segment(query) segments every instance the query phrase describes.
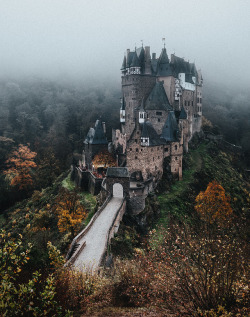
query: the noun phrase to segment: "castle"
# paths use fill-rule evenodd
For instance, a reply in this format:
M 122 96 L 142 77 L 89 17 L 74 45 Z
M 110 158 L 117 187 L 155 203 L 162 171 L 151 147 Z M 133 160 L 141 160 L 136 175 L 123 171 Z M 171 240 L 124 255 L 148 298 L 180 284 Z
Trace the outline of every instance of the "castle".
M 149 46 L 141 47 L 132 51 L 128 49 L 124 57 L 121 70 L 122 76 L 122 92 L 120 112 L 120 120 L 121 128 L 112 132 L 112 144 L 108 144 L 105 128 L 105 124 L 98 120 L 94 128 L 90 128 L 89 132 L 84 142 L 84 151 L 82 165 L 92 169 L 92 161 L 97 154 L 107 149 L 114 154 L 117 160 L 117 166 L 128 168 L 131 182 L 144 182 L 150 179 L 156 184 L 161 179 L 164 167 L 181 179 L 182 175 L 182 159 L 184 151 L 188 151 L 188 144 L 194 134 L 201 130 L 202 106 L 202 77 L 201 72 L 197 70 L 194 63 L 190 63 L 172 54 L 169 60 L 165 46 L 157 59 L 155 52 L 151 55 Z

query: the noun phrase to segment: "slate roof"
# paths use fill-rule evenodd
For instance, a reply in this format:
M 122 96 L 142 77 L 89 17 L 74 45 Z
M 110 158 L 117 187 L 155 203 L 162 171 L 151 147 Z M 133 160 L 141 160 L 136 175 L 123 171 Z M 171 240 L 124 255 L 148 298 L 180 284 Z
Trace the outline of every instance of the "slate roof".
M 145 102 L 145 110 L 163 110 L 167 111 L 172 110 L 172 108 L 170 104 L 164 88 L 163 86 L 163 82 L 156 82 L 155 86 L 154 87 L 148 97 Z
M 172 142 L 177 141 L 178 127 L 174 111 L 170 111 L 166 121 L 163 127 L 162 132 L 161 139 L 162 137 L 165 141 L 169 141 Z
M 127 167 L 109 167 L 107 170 L 106 177 L 119 177 L 117 178 L 129 177 L 129 173 Z
M 121 69 L 122 70 L 126 68 L 126 58 L 124 55 L 124 57 Z
M 160 137 L 157 133 L 153 127 L 151 122 L 149 121 L 145 121 L 141 126 L 142 131 L 141 134 L 141 138 L 148 138 L 149 140 L 149 146 L 153 146 L 165 144 L 165 141 L 162 139 Z
M 140 67 L 141 66 L 140 63 L 139 59 L 136 53 L 134 53 L 133 56 L 133 58 L 130 66 L 133 67 Z
M 163 48 L 160 56 L 158 60 L 157 71 L 157 76 L 171 76 L 173 74 L 171 64 L 169 62 L 168 56 L 166 50 L 166 48 Z
M 187 119 L 187 114 L 183 106 L 182 105 L 181 111 L 179 117 L 179 119 Z
M 94 128 L 90 128 L 88 133 L 85 139 L 84 143 L 87 144 L 108 144 L 108 142 L 104 132 L 102 124 L 100 120 L 96 120 L 95 126 Z

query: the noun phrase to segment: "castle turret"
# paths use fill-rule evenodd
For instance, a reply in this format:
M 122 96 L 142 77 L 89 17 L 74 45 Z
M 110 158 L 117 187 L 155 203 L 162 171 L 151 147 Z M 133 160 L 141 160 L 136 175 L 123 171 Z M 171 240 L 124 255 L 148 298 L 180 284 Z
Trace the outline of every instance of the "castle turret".
M 124 96 L 122 99 L 121 97 L 121 101 L 120 114 L 120 122 L 123 123 L 125 122 L 125 101 Z

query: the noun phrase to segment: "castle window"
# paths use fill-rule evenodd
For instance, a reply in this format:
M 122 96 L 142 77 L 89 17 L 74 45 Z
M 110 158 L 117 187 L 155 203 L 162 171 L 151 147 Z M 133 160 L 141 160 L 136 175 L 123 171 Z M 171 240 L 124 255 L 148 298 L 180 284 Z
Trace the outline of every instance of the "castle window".
M 178 159 L 176 156 L 175 158 L 176 162 Z
M 149 118 L 149 115 L 147 113 L 147 118 Z
M 185 99 L 185 106 L 187 106 L 187 101 Z
M 137 139 L 135 139 L 135 143 L 137 143 Z
M 130 148 L 130 151 L 132 151 L 132 148 Z
M 160 156 L 158 156 L 158 159 L 160 159 Z
M 192 102 L 192 107 L 193 105 L 193 100 Z
M 200 103 L 202 103 L 202 98 L 200 98 Z
M 160 118 L 158 118 L 158 122 L 160 122 Z
M 163 149 L 166 151 L 164 152 L 168 152 L 168 148 Z
M 137 147 L 136 150 L 137 153 L 139 151 Z
M 154 158 L 153 156 L 153 160 L 154 162 Z
M 156 112 L 156 116 L 157 115 L 161 116 L 162 114 L 162 112 Z
M 137 156 L 135 156 L 135 159 L 137 159 Z
M 142 147 L 141 150 L 142 151 L 143 151 Z
M 188 106 L 190 106 L 190 101 L 188 101 Z
M 139 134 L 139 131 L 137 131 L 137 134 Z
M 177 150 L 177 145 L 175 145 L 175 150 Z

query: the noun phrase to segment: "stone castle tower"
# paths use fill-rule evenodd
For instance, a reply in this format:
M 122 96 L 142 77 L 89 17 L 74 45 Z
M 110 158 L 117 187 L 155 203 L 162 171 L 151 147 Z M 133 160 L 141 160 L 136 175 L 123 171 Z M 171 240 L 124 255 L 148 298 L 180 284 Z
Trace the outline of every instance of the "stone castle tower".
M 194 63 L 190 63 L 174 55 L 169 59 L 165 46 L 157 59 L 155 52 L 151 55 L 149 46 L 139 48 L 132 51 L 128 49 L 124 57 L 121 70 L 122 76 L 122 92 L 120 114 L 121 129 L 112 131 L 112 140 L 113 150 L 117 158 L 118 166 L 127 167 L 130 173 L 130 181 L 146 181 L 150 179 L 156 182 L 163 176 L 163 166 L 173 174 L 182 177 L 182 162 L 183 152 L 188 150 L 188 144 L 195 132 L 199 132 L 201 128 L 202 108 L 202 77 L 201 72 L 197 71 Z M 91 160 L 98 151 L 108 147 L 104 129 L 101 122 L 97 121 L 95 128 L 91 129 L 85 141 L 85 157 L 87 165 L 91 166 Z
M 169 60 L 165 46 L 157 59 L 155 52 L 151 55 L 149 46 L 139 48 L 132 51 L 128 49 L 124 57 L 121 70 L 122 74 L 122 93 L 120 115 L 121 130 L 113 131 L 113 143 L 119 157 L 119 164 L 127 166 L 132 178 L 145 180 L 153 177 L 156 181 L 162 176 L 164 159 L 168 158 L 170 171 L 182 177 L 182 159 L 183 151 L 188 151 L 188 143 L 195 132 L 199 132 L 201 128 L 202 106 L 202 79 L 201 72 L 196 70 L 196 65 L 174 55 Z

